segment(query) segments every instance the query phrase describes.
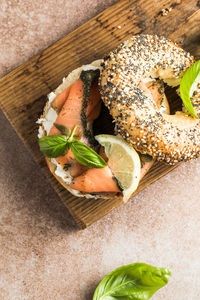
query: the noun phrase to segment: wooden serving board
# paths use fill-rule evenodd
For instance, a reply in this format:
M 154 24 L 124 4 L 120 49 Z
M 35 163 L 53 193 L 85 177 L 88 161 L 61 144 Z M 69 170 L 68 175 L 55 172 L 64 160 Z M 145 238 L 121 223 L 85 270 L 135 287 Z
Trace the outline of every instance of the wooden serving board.
M 57 87 L 61 82 L 63 77 L 77 67 L 103 57 L 108 52 L 114 48 L 121 42 L 135 34 L 147 33 L 154 34 L 162 34 L 171 39 L 180 43 L 185 49 L 190 51 L 196 58 L 200 57 L 200 33 L 199 29 L 200 17 L 200 0 L 176 0 L 170 1 L 158 0 L 149 0 L 143 1 L 131 0 L 129 1 L 120 1 L 92 19 L 19 67 L 4 77 L 0 79 L 0 107 L 7 117 L 19 136 L 28 148 L 54 188 L 57 192 L 76 221 L 80 228 L 84 228 L 96 221 L 121 204 L 121 201 L 113 200 L 97 200 L 76 198 L 67 192 L 55 179 L 51 174 L 46 166 L 44 158 L 40 152 L 37 141 L 37 133 L 38 127 L 35 122 L 42 112 L 46 100 L 46 95 Z M 156 163 L 142 181 L 139 186 L 137 193 L 153 182 L 173 169 L 176 166 L 170 166 L 159 163 Z

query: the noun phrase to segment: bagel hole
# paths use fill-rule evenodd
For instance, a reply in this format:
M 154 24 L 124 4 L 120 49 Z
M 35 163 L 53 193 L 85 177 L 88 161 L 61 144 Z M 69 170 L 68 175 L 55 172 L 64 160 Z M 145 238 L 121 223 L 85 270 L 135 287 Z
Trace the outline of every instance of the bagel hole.
M 103 102 L 102 102 L 100 114 L 98 118 L 94 120 L 93 125 L 93 130 L 94 136 L 100 134 L 109 134 L 114 135 L 114 130 L 115 124 L 113 121 L 113 119 L 109 112 L 108 108 L 105 106 Z
M 165 94 L 167 98 L 170 108 L 170 114 L 172 115 L 176 113 L 176 111 L 182 111 L 182 101 L 180 97 L 177 93 L 177 91 L 176 93 L 177 87 L 172 87 L 164 83 L 164 88 Z

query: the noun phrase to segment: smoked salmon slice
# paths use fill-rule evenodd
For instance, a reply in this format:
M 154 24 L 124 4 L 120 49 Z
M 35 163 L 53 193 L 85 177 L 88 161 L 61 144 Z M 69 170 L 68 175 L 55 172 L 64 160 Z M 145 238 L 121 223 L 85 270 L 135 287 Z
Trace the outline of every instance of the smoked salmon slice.
M 83 122 L 82 118 L 84 117 L 83 107 L 84 95 L 84 83 L 80 78 L 71 85 L 60 94 L 56 97 L 52 103 L 52 107 L 58 111 L 59 113 L 55 123 L 61 124 L 73 130 L 74 126 L 79 125 L 75 133 L 81 135 L 80 141 L 90 146 L 90 144 L 87 138 L 84 134 L 84 129 Z M 101 107 L 100 96 L 97 80 L 95 80 L 92 84 L 90 88 L 90 93 L 87 99 L 87 106 L 85 109 L 85 115 L 87 122 L 92 121 L 97 118 L 100 112 Z M 74 155 L 70 149 L 64 156 L 60 156 L 56 159 L 59 164 L 66 169 L 70 169 L 70 174 L 74 177 L 78 176 L 84 172 L 87 168 L 83 166 L 75 160 Z M 60 134 L 60 131 L 53 125 L 48 135 L 55 135 Z
M 143 163 L 140 174 L 140 181 L 152 166 L 154 164 L 155 160 L 156 159 L 152 159 L 152 161 L 151 162 L 147 162 Z
M 83 192 L 87 193 L 106 192 L 120 192 L 120 189 L 119 189 L 115 180 L 113 180 L 113 175 L 109 167 L 107 166 L 103 168 L 95 168 L 89 169 L 84 173 L 78 177 L 74 178 L 74 179 L 70 186 L 74 189 Z
M 62 108 L 68 97 L 71 87 L 71 84 L 69 87 L 64 90 L 57 96 L 56 97 L 51 104 L 52 108 L 58 113 L 60 112 Z
M 56 123 L 61 124 L 66 126 L 72 130 L 76 124 L 77 125 L 79 126 L 79 132 L 81 127 L 82 128 L 81 118 L 82 102 L 84 90 L 83 83 L 79 78 L 71 87 L 67 98 L 55 122 Z M 60 131 L 54 126 L 52 126 L 52 127 L 49 134 L 51 135 L 55 135 L 60 133 Z

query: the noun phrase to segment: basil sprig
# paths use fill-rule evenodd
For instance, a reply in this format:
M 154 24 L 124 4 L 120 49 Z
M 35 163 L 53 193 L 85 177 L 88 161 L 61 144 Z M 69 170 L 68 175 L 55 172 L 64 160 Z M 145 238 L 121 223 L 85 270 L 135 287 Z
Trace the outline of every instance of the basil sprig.
M 172 272 L 168 269 L 155 267 L 147 264 L 141 263 L 135 263 L 118 268 L 106 276 L 100 283 L 96 289 L 93 296 L 93 300 L 115 300 L 119 299 L 128 300 L 147 300 L 151 298 L 156 291 L 166 285 Z
M 106 166 L 107 165 L 103 158 L 99 155 L 92 149 L 80 141 L 75 140 L 71 142 L 70 145 L 71 150 L 74 155 L 75 159 L 81 164 L 89 168 L 101 168 Z
M 92 149 L 83 143 L 79 141 L 74 139 L 77 126 L 75 126 L 72 132 L 68 130 L 65 126 L 56 123 L 56 127 L 65 135 L 51 135 L 42 137 L 38 140 L 40 148 L 40 150 L 46 157 L 51 158 L 55 158 L 59 156 L 64 155 L 70 148 L 75 158 L 80 164 L 89 168 L 103 168 L 107 165 L 103 158 L 99 155 Z
M 67 139 L 65 136 L 59 135 L 50 135 L 48 136 L 44 136 L 40 138 L 38 142 L 39 142 L 40 150 L 46 157 L 51 158 L 55 158 L 59 156 L 64 155 L 66 151 Z
M 180 87 L 180 95 L 184 105 L 190 114 L 196 118 L 198 118 L 198 117 L 195 113 L 195 111 L 190 99 L 191 97 L 192 99 L 193 94 L 197 87 L 198 83 L 200 83 L 200 60 L 195 63 L 188 69 L 186 71 L 183 76 L 181 80 Z

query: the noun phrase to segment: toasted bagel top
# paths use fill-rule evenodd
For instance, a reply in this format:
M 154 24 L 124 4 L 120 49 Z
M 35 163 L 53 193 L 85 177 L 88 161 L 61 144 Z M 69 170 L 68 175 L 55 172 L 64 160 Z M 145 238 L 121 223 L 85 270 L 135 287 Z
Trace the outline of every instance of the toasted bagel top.
M 192 158 L 198 157 L 200 150 L 200 121 L 183 113 L 172 115 L 169 116 L 159 111 L 152 99 L 146 95 L 139 85 L 141 81 L 148 77 L 161 79 L 170 85 L 177 86 L 180 82 L 181 78 L 186 70 L 195 61 L 192 56 L 177 45 L 163 37 L 148 35 L 138 35 L 123 43 L 108 55 L 103 61 L 101 75 L 101 91 L 102 99 L 108 108 L 116 123 L 116 127 L 119 134 L 130 143 L 139 151 L 143 153 L 147 153 L 157 159 L 171 164 L 180 161 L 185 161 Z

